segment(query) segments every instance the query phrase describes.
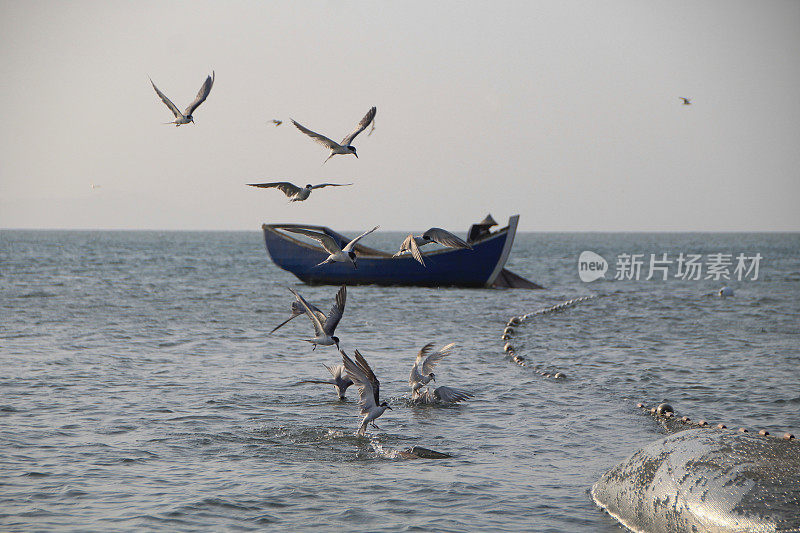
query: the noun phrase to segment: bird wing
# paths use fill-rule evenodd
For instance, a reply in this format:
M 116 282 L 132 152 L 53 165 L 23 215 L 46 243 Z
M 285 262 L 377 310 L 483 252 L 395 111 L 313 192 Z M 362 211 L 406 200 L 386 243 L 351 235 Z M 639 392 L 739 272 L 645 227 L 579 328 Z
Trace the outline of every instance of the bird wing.
M 420 363 L 431 351 L 435 343 L 431 342 L 423 346 L 420 350 L 416 356 L 415 364 Z
M 318 184 L 311 187 L 312 190 L 329 186 L 346 186 L 353 185 L 353 183 L 344 184 L 324 183 L 322 184 Z
M 176 118 L 183 116 L 178 109 L 172 101 L 155 86 L 154 82 L 150 79 L 152 85 L 155 91 L 162 101 L 172 112 Z
M 329 380 L 308 379 L 306 380 L 301 380 L 297 383 L 300 384 L 317 384 L 336 385 L 335 381 L 329 379 Z
M 376 400 L 377 396 L 377 391 L 373 388 L 373 384 L 371 380 L 367 375 L 362 367 L 351 359 L 344 351 L 340 350 L 342 357 L 343 365 L 350 379 L 359 387 L 360 403 L 361 411 L 366 412 L 378 405 Z M 360 354 L 356 351 L 356 357 L 358 358 Z
M 357 242 L 362 238 L 378 229 L 381 226 L 376 226 L 373 228 L 363 233 L 349 242 L 341 251 L 345 252 L 353 251 L 352 250 Z
M 455 343 L 451 343 L 432 353 L 426 358 L 422 364 L 422 371 L 423 375 L 428 375 L 440 360 L 449 355 L 455 346 Z
M 422 381 L 423 377 L 419 371 L 419 366 L 415 363 L 412 367 L 410 374 L 409 381 L 409 385 L 413 388 L 415 383 Z
M 325 335 L 324 329 L 322 323 L 317 315 L 311 310 L 310 306 L 302 296 L 293 289 L 289 288 L 290 291 L 294 294 L 298 301 L 303 305 L 306 314 L 309 318 L 314 326 L 316 336 Z
M 327 251 L 331 254 L 335 254 L 343 251 L 335 240 L 327 234 L 298 228 L 286 228 L 286 231 L 303 234 L 319 242 L 323 247 Z
M 436 242 L 447 247 L 456 248 L 470 249 L 473 247 L 455 235 L 441 228 L 434 228 L 429 229 L 423 234 L 423 238 Z
M 419 262 L 425 267 L 425 264 L 420 250 L 414 238 L 413 234 L 409 234 L 406 238 L 401 245 L 400 249 L 397 253 L 393 254 L 393 257 L 401 256 L 404 252 L 409 251 L 415 259 Z
M 345 308 L 346 300 L 346 285 L 342 285 L 335 297 L 335 302 L 331 308 L 324 323 L 323 329 L 328 336 L 333 335 L 335 329 L 342 317 Z
M 376 107 L 372 107 L 368 112 L 361 120 L 354 131 L 344 138 L 341 143 L 342 146 L 347 146 L 351 144 L 355 137 L 368 127 L 375 117 L 376 113 Z
M 274 328 L 270 333 L 271 334 L 286 324 L 290 321 L 298 316 L 305 314 L 305 309 L 300 301 L 296 300 L 291 303 L 292 311 L 292 315 L 286 320 Z M 326 320 L 325 314 L 320 311 L 317 307 L 312 304 L 307 304 L 314 314 L 316 314 L 320 321 L 323 322 Z
M 293 119 L 291 119 L 292 123 L 302 132 L 313 139 L 320 144 L 330 149 L 334 149 L 340 145 L 332 140 L 305 127 L 300 124 Z
M 205 101 L 209 94 L 214 82 L 214 71 L 212 71 L 212 75 L 207 77 L 197 94 L 195 100 L 187 106 L 184 112 L 186 116 L 192 115 L 195 110 Z
M 366 360 L 357 349 L 354 352 L 356 358 L 356 362 L 370 381 L 374 394 L 374 400 L 376 405 L 380 405 L 379 395 L 380 383 Z
M 433 393 L 435 398 L 442 402 L 453 403 L 459 402 L 465 400 L 474 396 L 474 394 L 466 391 L 445 386 L 438 386 Z
M 298 193 L 301 189 L 301 188 L 289 182 L 274 182 L 270 183 L 251 183 L 246 185 L 261 188 L 276 188 L 283 192 L 287 197 L 291 197 Z

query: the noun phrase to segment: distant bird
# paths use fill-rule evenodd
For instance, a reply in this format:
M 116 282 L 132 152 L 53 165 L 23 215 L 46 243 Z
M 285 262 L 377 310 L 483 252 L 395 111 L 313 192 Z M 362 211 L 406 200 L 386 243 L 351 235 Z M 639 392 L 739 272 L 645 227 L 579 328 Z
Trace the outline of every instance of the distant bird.
M 312 190 L 329 186 L 346 186 L 353 185 L 352 183 L 344 184 L 325 183 L 314 185 L 308 184 L 302 188 L 295 185 L 289 182 L 275 182 L 273 183 L 252 183 L 246 185 L 262 188 L 276 188 L 283 192 L 288 197 L 290 202 L 303 201 L 307 199 L 310 195 Z
M 409 234 L 403 242 L 400 249 L 393 257 L 397 257 L 406 252 L 410 252 L 416 260 L 424 266 L 426 266 L 419 248 L 432 242 L 435 242 L 447 247 L 459 249 L 472 249 L 472 246 L 453 234 L 443 229 L 434 227 L 429 229 L 420 236 L 416 236 Z
M 339 338 L 333 335 L 337 326 L 341 319 L 345 308 L 346 300 L 346 287 L 344 284 L 336 294 L 335 301 L 323 323 L 320 317 L 312 308 L 301 295 L 291 288 L 289 289 L 295 296 L 297 300 L 303 307 L 315 330 L 315 337 L 312 339 L 304 339 L 314 346 L 312 351 L 316 349 L 317 345 L 329 346 L 334 345 L 339 349 Z
M 360 403 L 360 413 L 364 415 L 357 435 L 364 436 L 367 426 L 371 423 L 376 429 L 380 429 L 375 423 L 376 419 L 384 413 L 386 409 L 392 409 L 386 401 L 381 402 L 379 395 L 380 383 L 367 362 L 357 349 L 355 353 L 355 363 L 344 351 L 340 350 L 344 366 L 349 378 L 359 387 Z
M 175 121 L 166 123 L 167 124 L 175 124 L 177 126 L 194 122 L 193 116 L 193 112 L 205 101 L 209 94 L 214 82 L 214 71 L 212 71 L 212 75 L 207 77 L 200 89 L 194 101 L 181 113 L 172 101 L 157 88 L 151 78 L 150 81 L 157 94 L 167 107 L 171 110 L 175 117 Z
M 353 249 L 358 241 L 362 238 L 378 229 L 380 226 L 376 226 L 370 230 L 363 233 L 349 242 L 347 245 L 340 249 L 337 241 L 327 234 L 298 228 L 286 228 L 286 231 L 303 234 L 319 242 L 330 255 L 324 261 L 314 266 L 317 267 L 330 262 L 346 262 L 352 264 L 357 270 L 357 257 Z
M 101 185 L 95 184 L 91 183 L 93 184 L 90 184 L 90 188 L 94 190 L 95 189 L 101 188 Z
M 341 401 L 345 400 L 345 392 L 349 386 L 353 385 L 353 381 L 348 377 L 344 375 L 345 369 L 343 365 L 336 365 L 332 367 L 323 364 L 332 376 L 332 379 L 322 380 L 316 380 L 312 379 L 299 381 L 300 383 L 319 384 L 333 385 L 336 390 L 339 400 Z
M 417 397 L 421 388 L 432 380 L 435 381 L 435 376 L 433 369 L 440 360 L 451 354 L 452 350 L 455 346 L 455 343 L 451 343 L 432 353 L 434 343 L 428 343 L 419 351 L 409 377 L 409 385 L 412 389 L 412 400 Z
M 375 117 L 376 111 L 376 107 L 372 107 L 359 123 L 354 131 L 344 138 L 341 143 L 337 143 L 329 138 L 310 130 L 292 119 L 292 123 L 302 132 L 310 137 L 330 150 L 330 154 L 323 164 L 328 160 L 335 155 L 342 155 L 351 154 L 358 157 L 355 147 L 351 145 L 356 136 L 369 126 Z
M 682 100 L 682 104 L 685 105 L 691 105 L 691 102 L 689 98 L 682 97 L 678 97 Z
M 273 118 L 272 122 L 276 127 L 281 125 L 283 122 L 282 120 L 274 119 Z
M 453 388 L 446 386 L 439 386 L 432 390 L 426 386 L 412 401 L 417 404 L 421 404 L 428 405 L 444 403 L 455 403 L 472 398 L 475 394 L 459 389 Z
M 306 313 L 305 308 L 301 302 L 297 299 L 291 303 L 292 315 L 286 320 L 274 328 L 270 333 L 271 334 L 278 330 L 290 321 L 298 316 L 305 315 Z M 314 305 L 306 303 L 311 310 L 319 319 L 323 324 L 327 319 L 326 315 Z

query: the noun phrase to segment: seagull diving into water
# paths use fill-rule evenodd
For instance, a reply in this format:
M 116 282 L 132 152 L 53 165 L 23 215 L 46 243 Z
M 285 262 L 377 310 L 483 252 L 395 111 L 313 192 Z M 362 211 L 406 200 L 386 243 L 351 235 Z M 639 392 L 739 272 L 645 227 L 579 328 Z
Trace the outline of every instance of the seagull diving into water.
M 286 231 L 303 234 L 319 242 L 330 255 L 324 261 L 314 266 L 317 267 L 330 262 L 348 262 L 354 266 L 357 270 L 357 257 L 353 249 L 358 241 L 362 238 L 378 229 L 379 225 L 363 233 L 352 240 L 341 249 L 336 240 L 327 234 L 298 228 L 286 228 Z
M 295 185 L 289 182 L 276 182 L 272 183 L 252 183 L 246 185 L 262 188 L 276 188 L 283 192 L 288 197 L 290 202 L 303 201 L 307 199 L 310 195 L 312 190 L 322 188 L 329 186 L 346 186 L 353 185 L 352 183 L 344 184 L 325 183 L 314 185 L 308 184 L 302 188 Z
M 349 378 L 359 387 L 360 403 L 360 413 L 364 415 L 357 435 L 364 436 L 368 424 L 372 423 L 375 428 L 379 429 L 375 422 L 387 409 L 391 409 L 386 401 L 381 402 L 379 396 L 380 383 L 367 362 L 357 349 L 355 353 L 355 363 L 344 351 L 340 350 L 344 366 Z
M 183 124 L 194 123 L 193 112 L 205 101 L 209 94 L 214 82 L 214 73 L 212 70 L 212 75 L 207 77 L 200 89 L 194 101 L 181 113 L 172 101 L 157 88 L 150 78 L 151 83 L 157 94 L 166 106 L 171 110 L 175 117 L 174 121 L 164 124 L 175 124 L 176 127 Z
M 375 118 L 376 111 L 376 107 L 372 107 L 359 123 L 354 131 L 344 138 L 341 143 L 337 143 L 329 138 L 308 129 L 292 119 L 292 122 L 299 130 L 330 150 L 330 154 L 323 164 L 328 160 L 335 155 L 342 155 L 351 154 L 358 157 L 355 147 L 351 145 L 356 136 L 366 129 Z
M 433 369 L 440 360 L 451 354 L 455 344 L 451 343 L 432 353 L 433 343 L 427 343 L 418 353 L 410 374 L 409 383 L 412 390 L 412 401 L 419 404 L 456 403 L 471 398 L 473 394 L 462 390 L 444 386 L 439 386 L 432 390 L 426 386 L 430 381 L 435 381 Z
M 683 97 L 679 97 L 682 101 L 682 105 L 691 105 L 691 100 L 688 98 Z
M 406 252 L 411 252 L 414 258 L 424 266 L 425 264 L 419 248 L 429 243 L 434 242 L 450 248 L 463 249 L 472 249 L 472 246 L 453 234 L 441 228 L 431 228 L 420 236 L 416 236 L 409 234 L 403 242 L 400 249 L 393 257 L 399 256 Z
M 317 309 L 312 307 L 301 295 L 291 288 L 289 289 L 295 296 L 297 300 L 302 306 L 306 314 L 311 321 L 315 331 L 315 339 L 304 339 L 314 345 L 312 351 L 316 349 L 317 345 L 329 346 L 334 345 L 339 349 L 339 338 L 333 335 L 335 329 L 342 317 L 345 308 L 346 298 L 346 287 L 344 284 L 336 294 L 335 303 L 331 308 L 323 323 L 320 315 L 325 316 Z
M 316 380 L 312 379 L 299 381 L 300 383 L 319 384 L 333 385 L 338 395 L 340 401 L 345 401 L 345 390 L 354 383 L 350 378 L 344 375 L 345 369 L 343 365 L 336 365 L 332 367 L 323 364 L 332 376 L 332 379 L 322 380 Z

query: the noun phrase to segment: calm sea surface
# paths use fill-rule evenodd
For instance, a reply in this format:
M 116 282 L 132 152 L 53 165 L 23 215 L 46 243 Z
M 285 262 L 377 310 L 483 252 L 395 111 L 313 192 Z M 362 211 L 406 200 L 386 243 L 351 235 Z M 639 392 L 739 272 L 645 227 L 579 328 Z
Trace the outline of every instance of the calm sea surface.
M 615 521 L 594 506 L 587 491 L 600 475 L 641 446 L 665 435 L 661 426 L 634 406 L 668 400 L 680 415 L 778 433 L 800 431 L 800 234 L 519 234 L 507 268 L 547 287 L 544 291 L 353 287 L 348 290 L 347 309 L 337 331 L 346 352 L 358 348 L 370 362 L 392 407 L 364 439 L 353 436 L 359 422 L 355 389 L 339 404 L 331 386 L 297 385 L 298 379 L 328 377 L 323 364 L 337 363 L 336 349 L 306 344 L 312 326 L 301 316 L 271 336 L 270 329 L 289 316 L 290 286 L 327 311 L 337 288 L 305 286 L 269 261 L 260 232 L 141 232 L 1 231 L 0 248 L 0 530 L 143 531 L 243 531 L 265 529 L 331 531 L 621 531 Z M 580 282 L 576 258 L 584 250 L 596 251 L 610 262 L 606 278 L 613 278 L 617 256 L 624 253 L 665 254 L 674 261 L 680 253 L 762 255 L 758 281 L 676 280 L 677 266 L 671 265 L 669 281 L 647 280 L 648 263 L 639 280 Z M 453 408 L 408 406 L 408 374 L 417 349 L 431 340 L 439 346 L 456 341 L 458 349 L 437 367 L 437 383 L 474 391 L 474 399 Z M 599 296 L 560 313 L 536 317 L 519 327 L 512 342 L 518 354 L 567 375 L 565 380 L 548 379 L 507 359 L 500 336 L 508 318 L 590 293 Z M 396 452 L 417 445 L 449 453 L 451 460 L 403 460 Z M 404 234 L 378 233 L 365 243 L 395 250 Z M 708 296 L 725 284 L 735 288 L 735 298 Z

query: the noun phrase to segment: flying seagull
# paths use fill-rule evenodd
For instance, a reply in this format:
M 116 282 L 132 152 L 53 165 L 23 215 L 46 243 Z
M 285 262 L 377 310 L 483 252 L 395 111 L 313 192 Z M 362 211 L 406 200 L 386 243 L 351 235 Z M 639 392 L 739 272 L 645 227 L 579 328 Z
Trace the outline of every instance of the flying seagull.
M 682 104 L 685 105 L 691 105 L 691 100 L 688 98 L 682 97 L 678 97 L 682 100 Z
M 312 190 L 329 186 L 349 186 L 353 183 L 343 184 L 326 183 L 314 185 L 308 184 L 302 188 L 295 185 L 289 182 L 275 182 L 273 183 L 252 183 L 246 185 L 262 188 L 276 188 L 283 192 L 288 197 L 290 202 L 303 201 L 307 199 L 310 195 Z
M 344 351 L 340 350 L 344 366 L 349 378 L 359 387 L 360 403 L 360 413 L 364 415 L 357 435 L 364 436 L 368 424 L 372 423 L 375 428 L 379 429 L 375 422 L 387 409 L 391 409 L 386 401 L 381 402 L 379 396 L 380 383 L 367 362 L 357 349 L 355 353 L 355 363 Z
M 292 311 L 292 316 L 274 328 L 269 334 L 272 334 L 290 321 L 298 316 L 306 314 L 305 308 L 300 301 L 296 299 L 291 305 Z M 311 304 L 307 304 L 311 310 L 319 319 L 324 324 L 327 318 L 325 314 L 315 306 Z
M 335 329 L 342 317 L 345 308 L 346 298 L 346 287 L 344 284 L 336 294 L 335 302 L 323 323 L 318 314 L 313 311 L 311 307 L 301 295 L 294 290 L 290 288 L 289 289 L 304 308 L 306 314 L 311 321 L 315 331 L 315 337 L 312 339 L 304 339 L 314 345 L 312 351 L 316 349 L 317 345 L 329 346 L 334 345 L 339 349 L 339 338 L 333 335 Z
M 323 164 L 328 160 L 335 155 L 339 155 L 354 154 L 358 159 L 356 148 L 351 145 L 356 136 L 369 126 L 374 119 L 376 112 L 376 107 L 372 107 L 359 123 L 354 131 L 344 138 L 341 143 L 337 143 L 329 138 L 308 129 L 292 119 L 292 122 L 299 130 L 330 150 L 330 154 Z
M 439 361 L 450 354 L 456 343 L 451 343 L 432 353 L 434 343 L 428 343 L 419 351 L 409 377 L 409 385 L 412 389 L 412 400 L 417 397 L 421 388 L 432 380 L 435 381 L 435 377 L 433 369 Z
M 336 365 L 332 367 L 322 364 L 330 373 L 333 379 L 321 380 L 310 379 L 301 381 L 298 383 L 320 384 L 333 385 L 338 395 L 340 401 L 345 401 L 345 390 L 354 383 L 350 378 L 344 375 L 345 369 L 343 365 Z
M 151 78 L 150 81 L 157 94 L 167 107 L 171 110 L 175 117 L 175 120 L 165 124 L 175 124 L 177 126 L 194 122 L 192 114 L 207 98 L 214 83 L 214 71 L 212 71 L 212 75 L 207 77 L 200 89 L 194 101 L 181 113 L 172 101 L 157 88 Z
M 409 234 L 403 242 L 399 251 L 393 255 L 395 257 L 399 256 L 406 252 L 411 252 L 414 258 L 424 266 L 425 264 L 419 248 L 431 242 L 435 242 L 447 247 L 459 249 L 472 249 L 472 246 L 453 234 L 443 229 L 434 227 L 429 229 L 420 236 L 416 236 Z
M 281 125 L 283 122 L 282 120 L 274 119 L 271 121 L 276 127 Z
M 377 230 L 379 226 L 373 228 L 363 233 L 349 242 L 341 249 L 338 243 L 332 237 L 327 234 L 298 228 L 286 228 L 286 231 L 303 234 L 319 242 L 330 255 L 323 261 L 315 266 L 317 267 L 330 262 L 348 262 L 354 266 L 357 270 L 357 258 L 353 249 L 358 241 L 365 236 Z

